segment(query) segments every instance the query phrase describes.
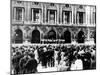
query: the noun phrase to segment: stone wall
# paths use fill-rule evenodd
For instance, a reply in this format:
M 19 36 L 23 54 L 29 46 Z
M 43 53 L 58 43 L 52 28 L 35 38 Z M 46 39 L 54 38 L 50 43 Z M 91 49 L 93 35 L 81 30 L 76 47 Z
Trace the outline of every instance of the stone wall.
M 12 37 L 12 41 L 14 44 L 14 37 L 16 36 L 14 36 L 16 32 L 14 31 L 18 29 L 22 30 L 23 34 L 23 41 L 28 40 L 30 42 L 32 37 L 32 33 L 34 30 L 38 30 L 40 33 L 40 39 L 44 39 L 45 35 L 47 35 L 50 30 L 54 30 L 55 31 L 57 36 L 56 35 L 57 39 L 60 39 L 61 36 L 65 34 L 63 33 L 68 30 L 71 34 L 71 41 L 76 41 L 78 36 L 79 31 L 83 31 L 85 36 L 85 41 L 93 41 L 94 40 L 93 36 L 94 37 L 95 28 L 93 27 L 78 27 L 64 26 L 51 26 L 47 25 L 49 26 L 45 26 L 39 25 L 40 26 L 34 25 L 27 26 L 23 25 L 16 25 L 12 26 L 12 35 L 11 33 Z

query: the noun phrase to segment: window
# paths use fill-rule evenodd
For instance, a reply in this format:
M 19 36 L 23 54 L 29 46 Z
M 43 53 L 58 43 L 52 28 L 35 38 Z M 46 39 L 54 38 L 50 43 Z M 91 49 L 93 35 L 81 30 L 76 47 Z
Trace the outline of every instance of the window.
M 48 39 L 56 39 L 56 32 L 53 30 L 52 30 L 48 32 Z
M 78 44 L 79 43 L 84 43 L 85 39 L 85 36 L 83 31 L 79 31 L 77 39 Z
M 41 10 L 39 9 L 32 9 L 32 21 L 36 22 L 40 22 L 40 14 Z
M 71 22 L 71 11 L 63 11 L 63 23 L 66 24 Z
M 16 30 L 15 31 L 15 43 L 23 43 L 23 34 L 22 30 L 18 29 Z
M 50 11 L 50 21 L 55 21 L 55 11 Z
M 65 43 L 71 43 L 71 35 L 70 30 L 69 32 L 68 30 L 64 32 L 64 37 Z
M 37 30 L 33 30 L 32 32 L 32 36 L 31 43 L 40 43 L 40 32 Z
M 56 11 L 54 10 L 48 10 L 48 22 L 51 23 L 55 23 L 56 21 Z
M 14 18 L 15 20 L 19 20 L 19 21 L 23 20 L 24 14 L 24 8 L 20 7 L 16 7 L 15 9 L 14 7 Z
M 83 24 L 85 21 L 85 12 L 77 12 L 77 23 L 79 24 Z

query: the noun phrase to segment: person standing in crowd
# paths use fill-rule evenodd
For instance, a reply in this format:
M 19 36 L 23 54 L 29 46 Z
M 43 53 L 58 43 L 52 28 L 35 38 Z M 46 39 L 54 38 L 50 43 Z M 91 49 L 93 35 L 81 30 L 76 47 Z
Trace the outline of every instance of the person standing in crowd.
M 55 67 L 58 67 L 59 63 L 60 55 L 60 50 L 59 49 L 61 48 L 56 48 L 54 51 L 54 55 Z
M 37 45 L 34 51 L 35 58 L 37 61 L 38 64 L 39 62 L 39 56 L 38 51 L 38 47 Z
M 25 65 L 26 73 L 36 73 L 37 72 L 37 68 L 38 64 L 36 59 L 33 58 L 35 57 L 31 58 L 27 61 Z
M 46 54 L 47 62 L 47 67 L 51 67 L 51 48 L 48 46 Z
M 61 59 L 61 61 L 60 62 L 57 70 L 60 71 L 68 71 L 70 67 L 69 64 L 68 54 L 64 52 L 65 53 Z
M 47 68 L 47 57 L 46 59 L 47 55 L 47 48 L 45 47 L 43 47 L 43 51 L 41 55 L 42 57 L 42 66 L 45 68 Z
M 26 51 L 24 57 L 20 59 L 19 64 L 20 68 L 20 72 L 21 74 L 26 73 L 26 70 L 25 65 L 30 58 L 32 58 L 28 55 L 28 51 L 27 53 Z
M 70 71 L 71 70 L 83 70 L 83 63 L 81 59 L 80 55 L 76 55 L 75 58 L 76 58 L 72 64 L 71 65 Z
M 23 56 L 22 54 L 21 56 L 21 53 L 17 51 L 15 55 L 13 56 L 12 61 L 13 66 L 14 70 L 14 74 L 19 74 L 20 72 L 19 62 L 20 60 Z
M 49 57 L 48 55 L 49 62 L 48 60 L 49 64 L 49 67 L 54 67 L 54 50 L 53 46 L 51 46 L 48 51 L 49 53 L 48 52 Z
M 34 50 L 33 48 L 30 48 L 30 52 L 28 53 L 31 58 L 34 58 L 35 57 Z
M 69 62 L 70 67 L 72 62 L 73 61 L 75 56 L 77 53 L 77 51 L 74 46 L 72 46 L 68 48 L 67 49 L 68 56 Z
M 86 47 L 85 52 L 86 53 L 82 54 L 83 67 L 84 70 L 89 70 L 91 66 L 91 55 L 88 51 L 90 50 L 87 48 Z
M 91 69 L 96 69 L 96 52 L 94 48 L 91 48 Z

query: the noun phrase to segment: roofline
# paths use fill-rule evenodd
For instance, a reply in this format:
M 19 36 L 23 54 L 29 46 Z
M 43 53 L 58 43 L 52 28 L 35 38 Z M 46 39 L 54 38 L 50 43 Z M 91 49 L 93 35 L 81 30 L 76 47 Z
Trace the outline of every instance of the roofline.
M 30 2 L 34 2 L 45 3 L 49 3 L 60 4 L 64 5 L 64 4 L 77 5 L 90 6 L 96 7 L 95 3 L 94 5 L 89 4 L 91 5 L 87 4 L 76 4 L 66 3 L 68 2 L 64 3 L 51 2 L 40 1 L 32 0 L 34 1 L 22 0 L 10 0 L 13 1 L 19 1 Z

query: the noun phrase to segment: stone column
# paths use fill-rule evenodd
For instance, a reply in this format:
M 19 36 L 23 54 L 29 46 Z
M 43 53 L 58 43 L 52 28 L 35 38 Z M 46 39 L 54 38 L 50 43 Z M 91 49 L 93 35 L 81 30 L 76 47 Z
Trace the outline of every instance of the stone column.
M 55 12 L 55 22 L 54 22 L 56 25 L 57 14 L 56 10 Z
M 73 23 L 72 22 L 72 13 L 70 11 L 70 19 L 69 24 Z
M 91 6 L 91 10 L 90 8 L 91 11 L 90 12 L 90 16 L 91 24 L 90 22 L 91 26 L 93 24 L 93 20 L 92 13 L 93 11 Z
M 60 6 L 60 24 L 62 24 L 62 6 Z
M 34 12 L 33 14 L 34 10 L 33 8 L 32 11 L 32 22 L 34 22 Z
M 42 13 L 41 18 L 41 23 L 44 23 L 43 19 L 44 21 L 44 18 L 43 16 L 45 15 L 43 15 L 44 11 L 43 4 L 42 6 L 41 15 Z
M 86 13 L 87 12 L 83 13 L 83 24 L 86 24 Z
M 77 16 L 77 10 L 76 12 L 77 8 L 76 10 L 77 7 L 75 5 L 74 12 L 75 18 L 74 16 L 75 20 L 75 25 L 76 23 L 77 19 L 76 21 L 77 17 L 76 14 Z
M 72 6 L 71 18 L 71 24 L 73 24 L 73 21 L 74 17 L 73 19 L 74 15 L 73 17 L 74 13 L 74 8 Z
M 90 10 L 91 12 L 90 7 L 87 7 L 87 12 L 86 10 L 87 14 L 86 12 L 87 16 L 87 20 L 86 23 L 90 25 L 90 20 L 91 20 L 90 16 L 91 18 Z
M 63 16 L 62 18 L 63 22 L 61 23 L 65 24 L 65 12 L 62 12 Z
M 50 9 L 48 12 L 48 23 L 50 23 Z
M 24 21 L 24 9 L 22 7 L 22 21 Z
M 87 39 L 88 42 L 90 38 L 89 37 L 90 31 L 88 27 Z
M 14 22 L 16 19 L 16 8 L 14 8 Z
M 38 20 L 39 24 L 42 20 L 41 17 L 42 17 L 42 13 L 40 9 L 39 12 L 39 22 Z
M 60 14 L 59 9 L 59 5 L 57 5 L 57 24 L 59 24 L 59 14 L 60 16 L 59 12 Z
M 75 13 L 77 14 L 76 18 L 77 20 L 76 21 L 78 22 L 76 22 L 79 26 L 79 13 Z
M 29 2 L 27 2 L 25 8 L 26 8 L 25 12 L 26 10 L 26 18 L 25 16 L 27 22 L 28 20 L 29 10 L 28 12 L 29 8 Z
M 47 8 L 45 4 L 45 10 L 44 14 L 45 14 L 44 22 L 47 23 L 46 19 L 47 21 Z
M 88 15 L 89 10 L 88 12 L 88 7 L 86 5 L 86 26 L 88 23 L 88 17 L 89 13 Z

